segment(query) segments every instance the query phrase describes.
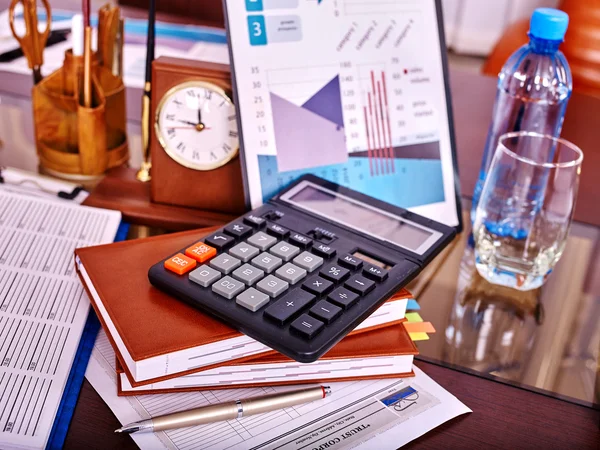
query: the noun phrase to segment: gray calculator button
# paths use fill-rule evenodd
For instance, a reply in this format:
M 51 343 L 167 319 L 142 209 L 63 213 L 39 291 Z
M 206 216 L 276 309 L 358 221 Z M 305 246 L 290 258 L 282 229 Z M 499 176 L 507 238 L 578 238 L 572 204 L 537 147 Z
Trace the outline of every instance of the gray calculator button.
M 215 281 L 221 277 L 221 273 L 214 269 L 206 265 L 203 265 L 190 272 L 189 277 L 190 280 L 204 287 L 207 287 Z
M 256 288 L 273 298 L 276 297 L 288 289 L 289 285 L 288 282 L 282 280 L 272 275 L 270 275 L 265 278 L 256 284 Z
M 268 295 L 261 292 L 253 288 L 250 288 L 238 295 L 236 299 L 236 303 L 248 309 L 253 312 L 255 312 L 263 306 L 269 303 L 270 298 Z
M 306 275 L 306 270 L 295 265 L 290 263 L 287 263 L 275 271 L 275 274 L 279 277 L 293 285 L 304 278 Z
M 249 264 L 245 264 L 233 271 L 232 276 L 250 286 L 260 279 L 264 276 L 264 272 L 261 270 Z
M 293 263 L 302 268 L 307 270 L 308 272 L 312 272 L 323 264 L 323 258 L 322 258 L 311 253 L 305 251 L 293 259 Z
M 240 243 L 235 246 L 229 250 L 229 254 L 239 259 L 244 262 L 248 262 L 252 258 L 259 254 L 259 250 L 255 247 L 246 243 Z
M 269 251 L 273 254 L 281 258 L 287 262 L 299 253 L 299 248 L 286 242 L 280 242 L 273 246 Z
M 212 291 L 228 299 L 231 299 L 238 294 L 243 291 L 245 287 L 244 283 L 243 283 L 228 276 L 226 276 L 212 285 Z
M 252 259 L 251 263 L 255 266 L 263 270 L 267 273 L 270 273 L 283 264 L 281 259 L 269 253 L 264 252 Z
M 211 260 L 209 263 L 212 268 L 216 269 L 225 274 L 228 274 L 236 268 L 242 264 L 240 260 L 227 254 L 220 254 Z
M 274 245 L 278 241 L 275 237 L 268 235 L 263 232 L 258 232 L 246 240 L 247 242 L 258 248 L 263 251 L 267 250 L 269 248 Z

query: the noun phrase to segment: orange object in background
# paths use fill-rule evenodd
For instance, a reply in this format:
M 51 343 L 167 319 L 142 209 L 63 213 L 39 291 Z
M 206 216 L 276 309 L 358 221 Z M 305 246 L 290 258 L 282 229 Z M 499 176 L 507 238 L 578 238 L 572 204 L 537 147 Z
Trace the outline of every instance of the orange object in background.
M 185 254 L 189 257 L 194 259 L 200 263 L 203 263 L 208 260 L 217 255 L 216 249 L 201 242 L 199 242 L 185 250 Z
M 196 267 L 196 261 L 193 259 L 186 256 L 181 253 L 178 253 L 164 263 L 165 268 L 179 275 L 183 275 L 191 270 Z

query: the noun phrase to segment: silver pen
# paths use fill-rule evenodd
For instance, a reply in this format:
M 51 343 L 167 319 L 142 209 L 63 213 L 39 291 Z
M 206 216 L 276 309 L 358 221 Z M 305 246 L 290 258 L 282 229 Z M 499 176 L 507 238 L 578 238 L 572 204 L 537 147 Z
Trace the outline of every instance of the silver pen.
M 330 386 L 315 386 L 286 392 L 272 394 L 197 408 L 189 410 L 161 416 L 129 424 L 114 431 L 118 433 L 153 432 L 176 428 L 180 428 L 215 422 L 242 418 L 246 416 L 268 412 L 322 399 L 330 395 L 331 391 Z

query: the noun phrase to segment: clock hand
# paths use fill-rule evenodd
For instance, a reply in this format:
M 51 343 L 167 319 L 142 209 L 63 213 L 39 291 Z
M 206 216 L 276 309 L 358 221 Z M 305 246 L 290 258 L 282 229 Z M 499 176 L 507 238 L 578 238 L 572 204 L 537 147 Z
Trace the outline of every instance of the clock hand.
M 202 105 L 199 105 L 198 110 L 198 125 L 202 124 Z
M 181 123 L 183 123 L 194 127 L 198 124 L 189 121 L 183 120 L 176 120 Z

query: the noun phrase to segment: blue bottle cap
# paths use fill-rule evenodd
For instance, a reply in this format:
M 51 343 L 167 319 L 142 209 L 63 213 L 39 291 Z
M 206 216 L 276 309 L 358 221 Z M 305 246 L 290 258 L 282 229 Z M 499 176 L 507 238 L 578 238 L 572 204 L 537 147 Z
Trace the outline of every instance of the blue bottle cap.
M 531 18 L 529 34 L 534 37 L 548 40 L 561 41 L 563 40 L 568 27 L 569 17 L 567 13 L 553 8 L 538 8 L 535 9 Z

